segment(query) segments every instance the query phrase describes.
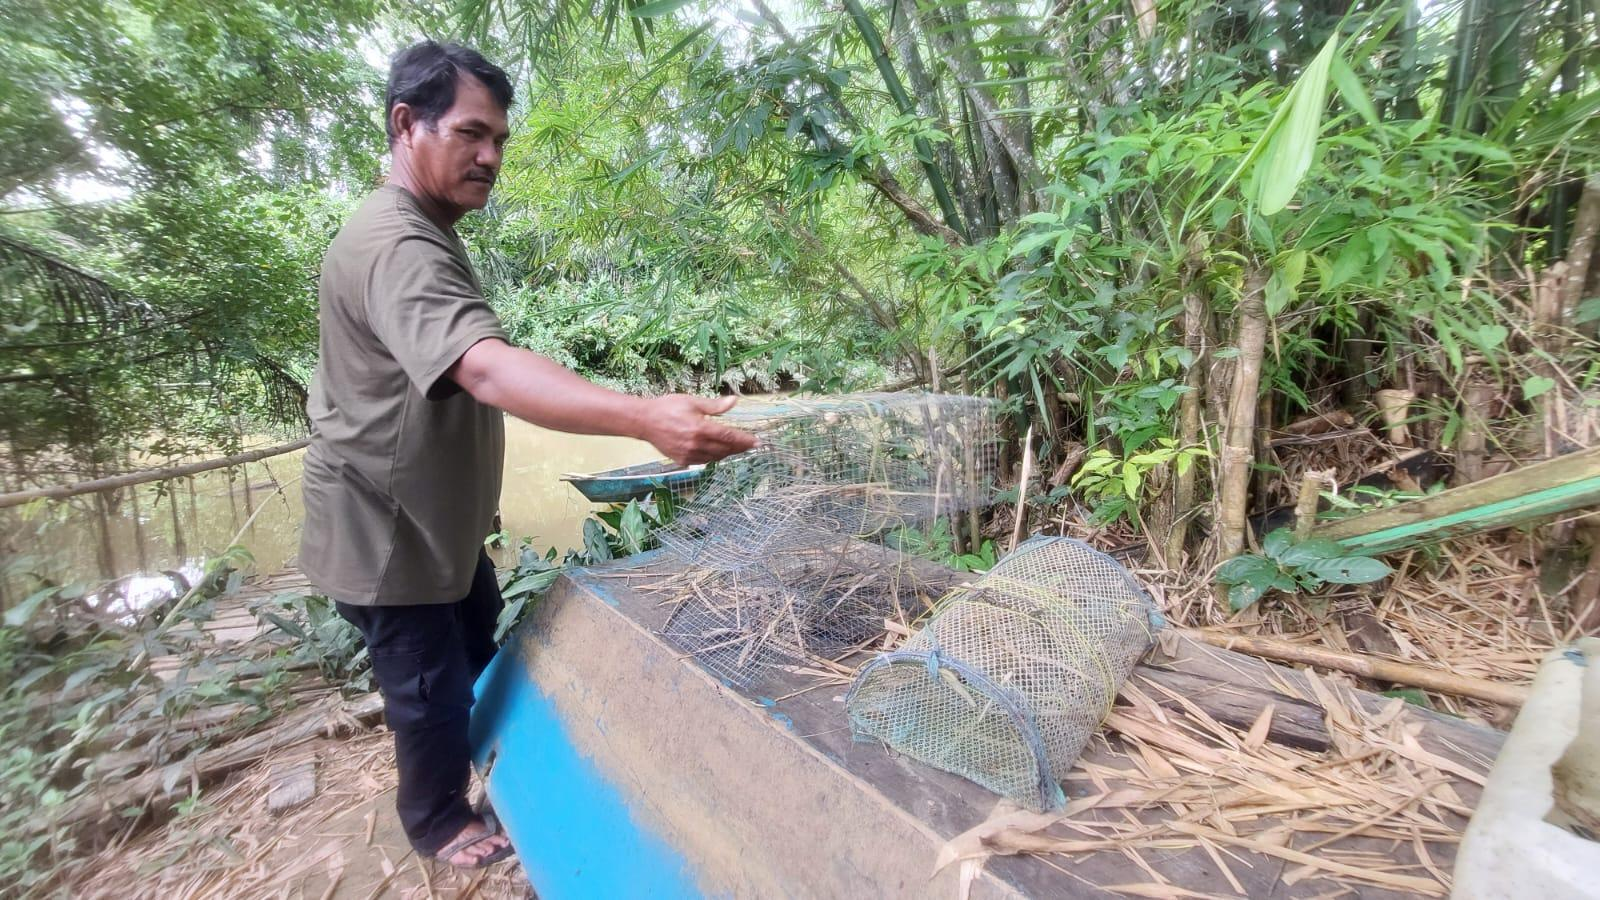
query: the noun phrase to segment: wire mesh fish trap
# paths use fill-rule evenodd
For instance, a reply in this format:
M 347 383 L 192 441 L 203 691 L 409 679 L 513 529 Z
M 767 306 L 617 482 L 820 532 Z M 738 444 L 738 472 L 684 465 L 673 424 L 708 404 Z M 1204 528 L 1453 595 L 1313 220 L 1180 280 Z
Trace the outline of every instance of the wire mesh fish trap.
M 1129 672 L 1148 649 L 1162 621 L 1155 604 L 1120 564 L 1085 544 L 1068 538 L 1038 537 L 1024 543 L 973 584 L 957 588 L 941 599 L 932 617 L 899 650 L 877 656 L 860 669 L 845 700 L 857 740 L 877 738 L 903 754 L 967 778 L 1036 811 L 1058 807 L 1065 799 L 1059 784 L 1103 720 Z
M 928 607 L 949 582 L 930 584 L 921 574 L 906 567 L 899 553 L 877 545 L 851 541 L 846 547 L 791 552 L 778 568 L 752 567 L 736 572 L 693 567 L 649 589 L 673 603 L 673 611 L 661 633 L 675 645 L 691 653 L 709 671 L 735 684 L 747 684 L 769 665 L 799 665 L 814 657 L 831 658 L 853 652 L 882 636 L 886 617 L 909 620 Z
M 686 563 L 697 589 L 681 598 L 663 634 L 714 671 L 736 683 L 748 683 L 762 666 L 796 661 L 818 652 L 842 651 L 881 632 L 882 621 L 902 600 L 888 573 L 880 572 L 876 583 L 856 585 L 847 597 L 834 590 L 839 574 L 819 578 L 811 565 L 817 557 L 838 560 L 862 540 L 991 503 L 995 494 L 998 427 L 995 403 L 982 398 L 932 394 L 860 394 L 735 408 L 728 423 L 757 433 L 759 447 L 711 465 L 696 484 L 676 491 L 674 519 L 656 535 L 669 553 Z M 852 634 L 870 626 L 857 640 L 832 640 L 826 636 Z
M 995 403 L 968 395 L 908 394 L 862 394 L 738 407 L 727 415 L 728 424 L 756 432 L 762 442 L 757 448 L 708 466 L 705 478 L 680 491 L 676 519 L 657 534 L 662 543 L 690 564 L 734 572 L 794 547 L 807 547 L 834 535 L 871 536 L 897 526 L 986 505 L 994 497 L 998 432 Z

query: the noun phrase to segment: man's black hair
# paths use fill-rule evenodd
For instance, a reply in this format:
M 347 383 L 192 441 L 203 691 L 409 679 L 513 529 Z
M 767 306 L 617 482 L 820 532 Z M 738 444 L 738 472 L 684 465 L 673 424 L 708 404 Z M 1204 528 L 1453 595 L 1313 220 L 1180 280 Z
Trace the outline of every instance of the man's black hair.
M 502 110 L 509 110 L 515 94 L 509 79 L 502 69 L 486 60 L 478 51 L 463 45 L 426 40 L 402 50 L 392 60 L 386 93 L 385 128 L 390 144 L 395 140 L 391 115 L 396 103 L 404 103 L 413 108 L 421 121 L 432 127 L 455 102 L 457 81 L 463 73 L 469 74 L 483 83 Z

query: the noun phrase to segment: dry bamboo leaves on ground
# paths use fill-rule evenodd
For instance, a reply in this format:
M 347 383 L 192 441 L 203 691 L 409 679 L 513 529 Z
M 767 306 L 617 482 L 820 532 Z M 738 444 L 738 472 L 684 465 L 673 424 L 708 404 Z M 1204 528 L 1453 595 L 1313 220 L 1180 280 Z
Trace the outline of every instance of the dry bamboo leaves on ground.
M 1087 755 L 1068 778 L 1069 793 L 1079 796 L 1059 813 L 1037 814 L 1002 805 L 991 819 L 951 841 L 938 858 L 938 867 L 995 855 L 1117 853 L 1152 878 L 1125 892 L 1141 896 L 1181 896 L 1186 888 L 1163 873 L 1163 860 L 1175 852 L 1197 849 L 1207 854 L 1235 895 L 1248 896 L 1246 873 L 1264 857 L 1284 861 L 1279 879 L 1287 888 L 1313 878 L 1357 891 L 1375 889 L 1442 897 L 1449 891 L 1448 865 L 1470 809 L 1462 794 L 1481 781 L 1488 762 L 1452 760 L 1423 749 L 1417 738 L 1422 726 L 1400 714 L 1400 699 L 1372 714 L 1364 711 L 1346 686 L 1312 675 L 1311 696 L 1300 698 L 1326 707 L 1334 746 L 1327 755 L 1261 741 L 1259 728 L 1239 729 L 1218 723 L 1192 704 L 1177 710 L 1162 707 L 1140 687 L 1130 684 L 1121 707 L 1109 717 L 1107 745 Z

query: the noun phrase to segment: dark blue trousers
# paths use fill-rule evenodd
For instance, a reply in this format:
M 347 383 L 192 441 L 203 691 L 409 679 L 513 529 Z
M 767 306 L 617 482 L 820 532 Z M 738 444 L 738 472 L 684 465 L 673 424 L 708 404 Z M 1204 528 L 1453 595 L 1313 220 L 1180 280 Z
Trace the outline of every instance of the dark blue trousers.
M 475 681 L 495 654 L 493 636 L 502 601 L 492 563 L 485 552 L 480 557 L 468 596 L 452 602 L 402 606 L 357 606 L 338 602 L 338 612 L 361 631 L 368 649 L 373 673 L 384 700 L 386 723 L 394 734 L 398 773 L 397 812 L 408 838 L 420 854 L 433 855 L 469 824 L 474 815 L 466 799 L 470 762 L 468 730 Z

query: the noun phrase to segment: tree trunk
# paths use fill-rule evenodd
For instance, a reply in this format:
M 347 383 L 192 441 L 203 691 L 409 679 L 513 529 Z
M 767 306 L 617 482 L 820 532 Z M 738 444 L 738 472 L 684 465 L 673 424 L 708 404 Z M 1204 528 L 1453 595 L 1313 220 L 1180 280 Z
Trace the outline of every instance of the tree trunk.
M 1219 496 L 1217 560 L 1221 561 L 1238 555 L 1245 547 L 1248 524 L 1249 491 L 1260 383 L 1268 325 L 1263 295 L 1268 276 L 1264 269 L 1251 269 L 1238 307 L 1237 347 L 1238 351 L 1221 450 L 1221 482 Z

